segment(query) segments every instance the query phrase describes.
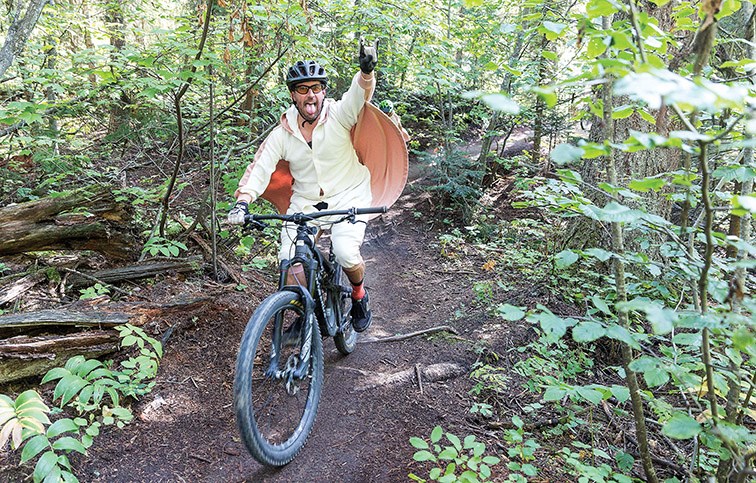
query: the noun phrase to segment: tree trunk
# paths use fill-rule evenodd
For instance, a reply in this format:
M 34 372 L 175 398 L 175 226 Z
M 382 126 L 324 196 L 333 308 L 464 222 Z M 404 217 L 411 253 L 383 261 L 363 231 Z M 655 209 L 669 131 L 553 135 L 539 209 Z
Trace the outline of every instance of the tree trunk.
M 112 194 L 108 191 L 91 192 L 86 190 L 78 190 L 67 195 L 55 198 L 50 197 L 0 208 L 0 256 L 46 250 L 93 250 L 118 259 L 133 258 L 135 241 L 127 230 L 130 217 L 122 204 L 115 201 Z
M 22 18 L 22 8 L 25 6 L 20 2 L 8 2 L 12 5 L 11 12 L 12 21 L 6 33 L 4 42 L 0 50 L 0 78 L 2 78 L 16 57 L 21 53 L 39 18 L 44 7 L 50 0 L 30 0 Z
M 110 52 L 111 60 L 115 65 L 119 65 L 119 60 L 120 52 L 125 45 L 125 29 L 123 12 L 120 2 L 111 1 L 106 3 L 105 16 L 105 22 L 110 34 L 110 44 L 114 49 Z M 115 132 L 128 122 L 128 112 L 125 107 L 128 102 L 128 98 L 122 90 L 121 93 L 110 109 L 110 113 L 108 127 L 108 133 L 111 134 Z

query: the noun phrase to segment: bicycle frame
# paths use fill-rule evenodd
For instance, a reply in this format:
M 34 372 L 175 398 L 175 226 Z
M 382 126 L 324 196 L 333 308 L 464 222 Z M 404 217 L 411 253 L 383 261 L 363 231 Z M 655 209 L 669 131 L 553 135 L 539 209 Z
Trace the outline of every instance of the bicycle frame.
M 337 222 L 348 221 L 354 223 L 356 214 L 383 213 L 388 209 L 383 207 L 379 208 L 356 209 L 318 212 L 308 214 L 298 213 L 291 215 L 248 215 L 247 221 L 261 226 L 260 221 L 276 219 L 297 224 L 297 232 L 294 245 L 295 251 L 293 258 L 280 262 L 279 291 L 289 291 L 297 293 L 304 302 L 303 319 L 303 337 L 301 337 L 299 359 L 295 365 L 288 360 L 286 369 L 278 370 L 283 328 L 283 320 L 276 320 L 276 324 L 268 367 L 266 375 L 278 379 L 296 379 L 301 380 L 307 376 L 311 353 L 313 323 L 317 320 L 322 336 L 334 336 L 344 331 L 349 321 L 345 314 L 341 313 L 341 304 L 333 302 L 351 294 L 351 287 L 342 286 L 333 279 L 338 278 L 341 268 L 334 258 L 332 249 L 327 258 L 317 246 L 314 237 L 318 228 L 307 225 L 307 222 L 325 216 L 344 216 Z M 307 286 L 287 284 L 287 276 L 290 268 L 298 264 L 302 266 Z

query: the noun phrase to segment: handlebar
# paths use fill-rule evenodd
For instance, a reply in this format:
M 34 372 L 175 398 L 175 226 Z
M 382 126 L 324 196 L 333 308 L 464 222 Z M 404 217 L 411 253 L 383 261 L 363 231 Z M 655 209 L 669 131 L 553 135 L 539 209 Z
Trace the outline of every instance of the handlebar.
M 318 211 L 309 213 L 277 214 L 251 214 L 245 216 L 245 223 L 256 225 L 258 221 L 273 220 L 278 220 L 286 222 L 293 222 L 297 224 L 304 224 L 309 221 L 328 216 L 344 216 L 340 221 L 344 221 L 349 219 L 353 220 L 355 216 L 367 214 L 380 214 L 388 212 L 388 207 L 382 206 L 380 207 L 358 208 L 352 208 L 344 210 L 334 210 Z

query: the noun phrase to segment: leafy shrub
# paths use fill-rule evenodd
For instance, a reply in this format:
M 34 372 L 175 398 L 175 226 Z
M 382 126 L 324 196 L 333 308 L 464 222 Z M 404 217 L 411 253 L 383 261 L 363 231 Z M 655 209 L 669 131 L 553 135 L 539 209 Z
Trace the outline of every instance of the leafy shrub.
M 23 446 L 21 453 L 21 465 L 39 456 L 32 477 L 35 482 L 77 482 L 68 455 L 74 451 L 84 455 L 103 425 L 114 425 L 121 428 L 133 419 L 132 411 L 121 405 L 121 397 L 135 397 L 148 393 L 152 388 L 155 381 L 145 382 L 155 377 L 159 360 L 162 356 L 162 348 L 160 343 L 146 334 L 142 329 L 128 324 L 119 328 L 122 347 L 137 345 L 140 350 L 139 355 L 122 362 L 120 371 L 110 368 L 111 363 L 104 363 L 98 360 L 76 356 L 68 360 L 64 367 L 53 368 L 42 378 L 42 383 L 57 381 L 53 394 L 53 401 L 59 401 L 60 409 L 69 408 L 78 414 L 73 418 L 61 418 L 52 423 L 47 415 L 53 413 L 36 390 L 31 389 L 22 393 L 14 400 L 6 395 L 0 395 L 0 451 L 10 439 L 12 449 L 17 450 Z
M 414 454 L 413 459 L 418 462 L 429 462 L 437 464 L 428 472 L 428 479 L 444 483 L 458 482 L 467 483 L 482 481 L 488 481 L 491 476 L 491 466 L 498 464 L 501 460 L 496 456 L 485 455 L 486 447 L 484 443 L 477 441 L 474 435 L 467 435 L 462 442 L 455 434 L 444 432 L 440 426 L 436 426 L 431 433 L 429 441 L 416 437 L 410 438 L 410 442 L 418 451 Z M 428 481 L 410 472 L 409 477 L 412 481 L 422 482 Z M 450 444 L 442 447 L 440 442 L 443 435 Z

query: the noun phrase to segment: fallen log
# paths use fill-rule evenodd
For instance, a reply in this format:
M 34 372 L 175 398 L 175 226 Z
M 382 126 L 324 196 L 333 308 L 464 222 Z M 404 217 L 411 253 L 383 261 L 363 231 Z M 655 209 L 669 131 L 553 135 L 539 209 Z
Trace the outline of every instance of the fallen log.
M 94 358 L 117 351 L 119 335 L 113 328 L 127 323 L 138 326 L 142 326 L 159 318 L 171 318 L 171 314 L 180 313 L 184 316 L 192 311 L 200 309 L 213 302 L 212 296 L 191 299 L 179 298 L 163 304 L 151 304 L 129 302 L 108 305 L 119 312 L 60 310 L 46 310 L 0 316 L 0 384 L 32 376 L 42 375 L 52 367 L 61 366 L 71 357 L 78 355 Z M 174 316 L 168 326 L 175 329 L 178 325 Z M 85 332 L 76 329 L 82 327 L 91 328 Z
M 84 312 L 69 310 L 44 310 L 33 312 L 19 313 L 0 316 L 0 338 L 21 334 L 28 334 L 39 331 L 39 329 L 64 328 L 81 327 L 108 328 L 127 323 L 130 317 L 128 314 L 122 313 L 96 312 Z
M 127 229 L 130 218 L 123 204 L 116 202 L 111 191 L 102 189 L 96 192 L 86 189 L 82 189 L 57 197 L 48 197 L 29 202 L 0 207 L 0 256 L 36 251 L 53 250 L 93 250 L 118 259 L 134 258 L 136 242 Z
M 418 376 L 418 381 L 430 382 L 434 382 L 457 377 L 466 373 L 465 368 L 457 364 L 451 363 L 438 363 L 421 368 L 419 366 L 393 373 L 386 373 L 372 372 L 366 375 L 365 380 L 361 381 L 356 385 L 355 390 L 362 391 L 386 385 L 392 385 L 411 382 Z
M 92 271 L 86 271 L 74 272 L 68 277 L 67 282 L 72 288 L 76 288 L 89 285 L 95 282 L 110 284 L 147 278 L 166 273 L 183 273 L 201 270 L 203 261 L 201 256 L 194 257 L 157 260 L 152 260 L 122 267 Z
M 29 377 L 42 375 L 52 368 L 64 366 L 67 360 L 76 355 L 83 355 L 88 358 L 95 358 L 117 351 L 119 336 L 115 330 L 98 330 L 59 336 L 19 336 L 0 341 L 0 385 L 13 381 Z

